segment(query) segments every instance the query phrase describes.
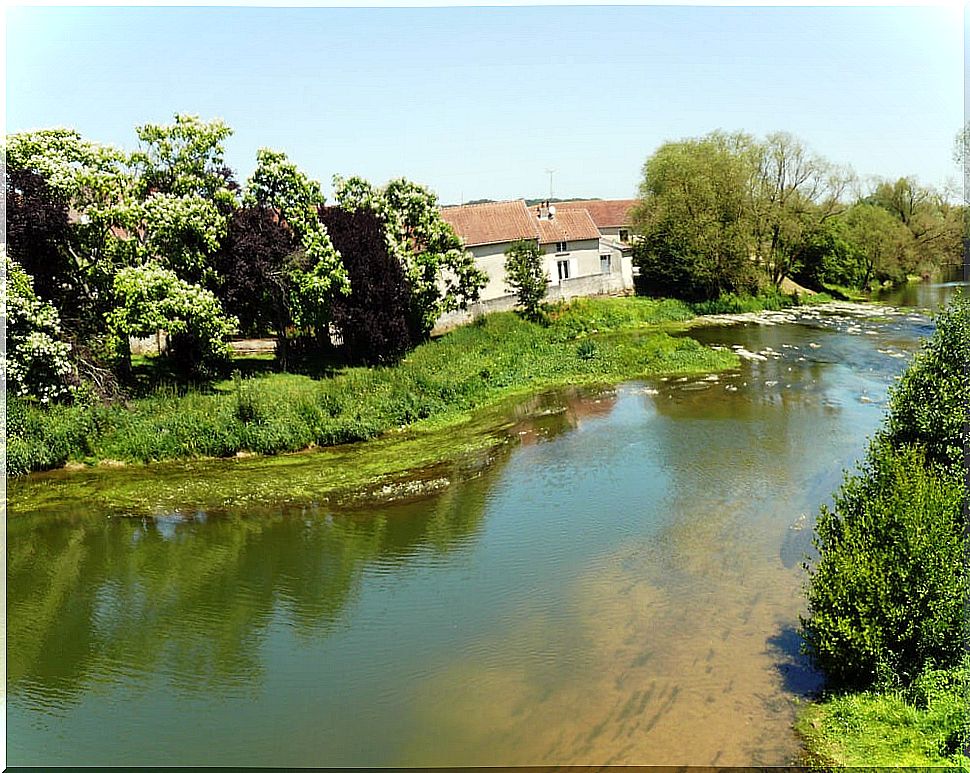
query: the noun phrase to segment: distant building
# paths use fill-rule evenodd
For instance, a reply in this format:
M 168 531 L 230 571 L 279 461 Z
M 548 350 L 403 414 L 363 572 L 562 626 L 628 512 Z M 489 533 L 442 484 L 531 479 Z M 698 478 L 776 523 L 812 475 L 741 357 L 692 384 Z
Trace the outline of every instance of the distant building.
M 467 312 L 448 315 L 439 322 L 440 330 L 487 312 L 514 308 L 516 301 L 505 282 L 505 253 L 516 240 L 531 240 L 537 242 L 544 257 L 546 275 L 549 279 L 548 300 L 556 301 L 581 296 L 625 293 L 632 290 L 632 265 L 628 254 L 625 258 L 619 241 L 604 236 L 586 208 L 570 206 L 561 210 L 558 204 L 541 204 L 531 207 L 519 200 L 446 207 L 442 209 L 442 216 L 453 228 L 489 279 L 478 304 Z

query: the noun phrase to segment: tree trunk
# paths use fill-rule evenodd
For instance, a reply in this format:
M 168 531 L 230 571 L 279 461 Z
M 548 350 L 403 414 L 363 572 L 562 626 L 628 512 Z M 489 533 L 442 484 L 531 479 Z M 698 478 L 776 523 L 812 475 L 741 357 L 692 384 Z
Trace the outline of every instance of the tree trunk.
M 283 328 L 277 327 L 275 332 L 276 336 L 276 343 L 275 354 L 277 362 L 282 372 L 287 372 L 289 363 L 289 342 L 286 333 L 285 325 Z

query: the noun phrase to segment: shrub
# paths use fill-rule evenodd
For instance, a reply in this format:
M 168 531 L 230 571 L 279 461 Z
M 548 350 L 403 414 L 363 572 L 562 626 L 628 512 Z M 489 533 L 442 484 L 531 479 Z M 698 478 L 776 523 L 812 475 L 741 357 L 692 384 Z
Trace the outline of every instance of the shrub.
M 871 442 L 867 457 L 857 474 L 847 478 L 837 495 L 833 511 L 824 507 L 816 527 L 815 543 L 820 557 L 810 569 L 809 616 L 801 620 L 808 654 L 837 686 L 865 687 L 881 682 L 907 684 L 932 665 L 944 668 L 953 667 L 968 639 L 962 615 L 970 596 L 970 580 L 964 558 L 967 547 L 962 512 L 965 495 L 963 444 L 967 442 L 967 411 L 970 404 L 966 354 L 970 349 L 970 301 L 963 295 L 938 316 L 936 332 L 893 391 L 886 426 Z
M 595 342 L 589 338 L 580 342 L 576 350 L 577 357 L 581 360 L 587 361 L 593 359 L 597 353 L 597 347 Z
M 892 393 L 886 437 L 894 446 L 919 445 L 924 447 L 929 459 L 955 469 L 964 465 L 964 450 L 970 441 L 967 424 L 970 417 L 970 297 L 960 294 L 937 316 L 937 331 L 916 357 Z
M 38 299 L 34 292 L 33 280 L 16 261 L 5 258 L 6 329 L 6 352 L 3 359 L 3 369 L 8 388 L 20 397 L 32 396 L 44 403 L 68 396 L 72 391 L 70 383 L 76 377 L 69 359 L 70 346 L 60 339 L 61 332 L 59 315 L 51 304 Z
M 113 286 L 116 305 L 108 315 L 107 321 L 113 347 L 122 360 L 128 356 L 128 338 L 154 335 L 159 329 L 169 332 L 169 353 L 173 360 L 187 372 L 205 372 L 229 361 L 231 348 L 225 339 L 236 330 L 238 320 L 223 315 L 219 301 L 210 291 L 182 280 L 173 272 L 156 265 L 142 265 L 122 269 L 115 275 Z
M 964 487 L 958 478 L 926 468 L 924 454 L 918 449 L 895 450 L 886 442 L 875 443 L 860 475 L 848 477 L 836 498 L 834 511 L 824 508 L 817 524 L 815 542 L 821 556 L 813 568 L 809 593 L 810 618 L 803 620 L 805 640 L 814 661 L 836 685 L 863 687 L 882 681 L 908 683 L 930 663 L 953 665 L 963 648 L 962 613 L 968 590 L 968 574 L 964 565 L 961 508 Z

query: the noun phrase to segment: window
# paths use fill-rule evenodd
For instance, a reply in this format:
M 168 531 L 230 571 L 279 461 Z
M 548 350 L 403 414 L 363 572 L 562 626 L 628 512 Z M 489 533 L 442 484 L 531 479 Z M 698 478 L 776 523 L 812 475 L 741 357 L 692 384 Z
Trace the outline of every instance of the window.
M 611 254 L 600 254 L 600 274 L 607 274 L 611 273 Z
M 565 260 L 561 260 L 557 261 L 558 279 L 561 281 L 570 278 L 570 272 L 569 259 Z
M 557 242 L 556 249 L 556 253 L 564 253 L 568 251 L 567 246 L 567 242 L 563 241 L 561 242 Z
M 621 242 L 628 243 L 629 241 L 629 230 L 620 228 L 619 231 L 619 239 Z

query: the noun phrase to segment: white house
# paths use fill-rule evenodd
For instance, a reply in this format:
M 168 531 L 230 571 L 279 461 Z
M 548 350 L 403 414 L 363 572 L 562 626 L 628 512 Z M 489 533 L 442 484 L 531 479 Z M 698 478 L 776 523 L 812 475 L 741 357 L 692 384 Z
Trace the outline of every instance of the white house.
M 632 288 L 632 278 L 636 270 L 632 265 L 633 243 L 635 239 L 632 221 L 632 210 L 639 200 L 633 199 L 621 199 L 617 200 L 585 200 L 561 202 L 556 204 L 558 211 L 583 210 L 588 212 L 603 237 L 611 243 L 614 256 L 623 269 L 631 272 L 625 279 Z
M 485 312 L 512 309 L 517 301 L 505 282 L 505 253 L 516 240 L 531 240 L 537 242 L 545 258 L 545 271 L 550 283 L 546 299 L 553 301 L 580 296 L 623 293 L 632 289 L 632 271 L 629 255 L 625 258 L 612 240 L 603 236 L 587 210 L 580 208 L 557 209 L 557 205 L 542 204 L 530 207 L 520 200 L 447 207 L 442 208 L 442 216 L 454 229 L 490 281 L 482 291 L 480 302 L 467 312 L 448 315 L 439 322 L 438 329 L 443 329 Z

